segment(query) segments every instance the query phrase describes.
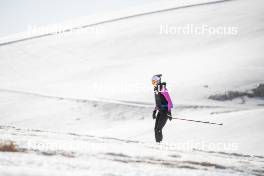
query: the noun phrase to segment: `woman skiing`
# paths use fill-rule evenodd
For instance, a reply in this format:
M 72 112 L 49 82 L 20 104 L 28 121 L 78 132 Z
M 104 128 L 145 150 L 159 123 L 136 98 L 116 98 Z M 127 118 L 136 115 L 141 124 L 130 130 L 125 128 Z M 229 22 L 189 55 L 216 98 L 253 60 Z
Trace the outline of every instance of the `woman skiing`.
M 161 142 L 163 138 L 162 132 L 162 128 L 164 127 L 166 123 L 168 118 L 171 120 L 172 120 L 171 113 L 171 108 L 173 107 L 172 102 L 167 89 L 166 87 L 166 83 L 165 82 L 161 82 L 161 74 L 157 75 L 154 75 L 152 78 L 152 85 L 154 86 L 155 102 L 156 106 L 153 112 L 153 119 L 156 119 L 154 131 L 155 131 L 155 136 L 156 142 Z

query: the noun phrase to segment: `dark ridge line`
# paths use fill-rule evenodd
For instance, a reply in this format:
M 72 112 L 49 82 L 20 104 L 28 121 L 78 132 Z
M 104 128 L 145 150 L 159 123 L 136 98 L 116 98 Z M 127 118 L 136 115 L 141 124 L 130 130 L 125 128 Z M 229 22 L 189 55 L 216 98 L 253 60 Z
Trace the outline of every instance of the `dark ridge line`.
M 26 95 L 30 96 L 39 97 L 50 99 L 57 100 L 63 100 L 70 101 L 78 103 L 88 103 L 86 102 L 94 103 L 111 104 L 121 105 L 128 106 L 138 107 L 142 107 L 142 105 L 140 104 L 129 104 L 129 102 L 126 103 L 128 104 L 123 104 L 127 102 L 124 102 L 120 101 L 116 102 L 114 99 L 112 103 L 111 100 L 105 100 L 99 101 L 101 100 L 85 99 L 75 98 L 63 97 L 47 95 L 36 93 L 35 93 L 24 91 L 15 90 L 3 89 L 0 88 L 0 92 L 5 92 L 18 94 L 22 95 Z
M 99 25 L 103 24 L 108 23 L 119 21 L 132 18 L 140 17 L 154 14 L 159 13 L 161 13 L 171 11 L 182 9 L 193 7 L 195 7 L 207 5 L 211 5 L 215 4 L 222 3 L 230 1 L 235 1 L 233 0 L 220 0 L 218 1 L 210 2 L 195 4 L 188 5 L 176 7 L 165 9 L 149 12 L 141 13 L 124 17 L 117 18 L 100 22 L 93 24 L 82 26 L 81 27 L 81 28 L 85 28 L 87 27 Z
M 0 47 L 3 46 L 12 44 L 21 42 L 31 40 L 45 37 L 55 35 L 57 34 L 51 33 L 47 33 L 49 34 L 44 34 L 32 37 L 26 38 L 21 39 L 7 42 L 1 43 L 0 42 Z M 64 30 L 63 32 L 65 32 Z
M 83 99 L 73 98 L 61 97 L 48 95 L 38 94 L 40 93 L 35 93 L 24 91 L 13 90 L 5 89 L 1 89 L 0 87 L 0 92 L 5 92 L 14 93 L 22 95 L 28 95 L 38 97 L 46 98 L 50 99 L 65 100 L 71 101 L 82 102 L 98 102 L 98 103 L 101 101 L 91 100 Z
M 70 32 L 71 30 L 83 28 L 91 27 L 100 25 L 124 20 L 134 18 L 150 15 L 158 13 L 162 13 L 176 10 L 188 8 L 192 7 L 196 7 L 208 5 L 212 5 L 226 2 L 233 1 L 235 0 L 218 0 L 220 1 L 209 2 L 196 4 L 188 5 L 177 7 L 165 9 L 149 12 L 141 13 L 124 17 L 121 17 L 103 21 L 91 24 L 78 27 L 74 27 L 69 29 L 66 29 L 58 33 L 57 32 L 53 32 L 32 37 L 26 38 L 21 39 L 7 42 L 1 43 L 0 42 L 0 47 L 3 46 L 21 42 L 30 40 L 37 39 L 49 36 L 57 35 L 61 33 L 63 33 Z

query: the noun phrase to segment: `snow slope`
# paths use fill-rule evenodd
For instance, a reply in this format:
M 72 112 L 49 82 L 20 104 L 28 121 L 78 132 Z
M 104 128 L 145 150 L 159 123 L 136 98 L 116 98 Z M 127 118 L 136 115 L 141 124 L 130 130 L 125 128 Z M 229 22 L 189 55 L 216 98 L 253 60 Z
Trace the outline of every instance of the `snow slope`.
M 115 0 L 103 2 L 105 0 L 101 0 L 94 3 L 86 2 L 91 4 L 89 6 L 84 2 L 77 4 L 76 2 L 73 6 L 81 6 L 86 9 L 85 12 L 88 15 L 80 17 L 77 19 L 69 19 L 70 13 L 66 14 L 62 13 L 58 14 L 57 6 L 61 4 L 61 2 L 57 1 L 56 4 L 52 3 L 52 7 L 48 10 L 54 13 L 47 14 L 50 16 L 45 15 L 45 19 L 43 19 L 47 24 L 47 19 L 51 18 L 51 14 L 53 19 L 50 19 L 50 25 L 41 25 L 40 20 L 36 21 L 35 16 L 29 15 L 31 19 L 30 21 L 27 17 L 26 22 L 31 21 L 33 22 L 28 24 L 27 28 L 33 25 L 40 27 L 44 27 L 46 31 L 40 31 L 32 33 L 33 32 L 29 30 L 14 34 L 0 37 L 1 45 L 21 40 L 29 39 L 33 37 L 39 37 L 43 35 L 57 33 L 55 26 L 59 27 L 60 30 L 66 30 L 85 27 L 98 24 L 111 22 L 113 20 L 117 20 L 130 18 L 136 16 L 140 16 L 148 14 L 156 13 L 160 13 L 162 11 L 169 11 L 176 8 L 187 8 L 194 5 L 201 5 L 226 1 L 229 0 L 195 0 L 197 1 L 189 0 L 167 0 L 163 1 L 159 0 L 148 0 L 140 1 L 140 5 L 138 1 L 128 2 L 118 2 Z M 28 2 L 36 12 L 41 6 L 41 10 L 37 12 L 37 14 L 42 13 L 43 9 L 47 8 L 51 2 L 45 1 L 43 8 L 39 3 L 35 9 L 36 4 Z M 55 21 L 61 18 L 66 15 L 68 19 L 60 23 L 54 24 Z M 29 7 L 24 4 L 19 7 L 21 11 L 25 11 L 25 9 Z M 84 9 L 80 10 L 80 8 L 78 12 L 71 11 L 72 15 L 77 13 L 82 14 Z M 70 4 L 63 4 L 63 8 L 69 8 L 69 5 L 73 2 L 66 2 Z M 29 9 L 26 13 L 33 13 Z M 9 19 L 4 19 L 7 21 Z M 21 19 L 23 21 L 26 19 Z M 2 23 L 3 27 L 5 25 Z M 5 16 L 1 17 L 4 18 Z
M 241 1 L 229 1 L 221 3 L 173 10 L 165 13 L 160 13 L 99 25 L 100 29 L 104 32 L 97 35 L 92 32 L 84 33 L 68 33 L 31 40 L 0 47 L 1 59 L 1 76 L 2 88 L 30 91 L 56 95 L 85 98 L 105 98 L 138 101 L 152 101 L 152 95 L 149 80 L 153 72 L 164 74 L 171 90 L 171 94 L 178 103 L 200 101 L 213 92 L 237 88 L 242 86 L 255 84 L 263 81 L 263 62 L 261 50 L 263 46 L 262 23 L 260 23 L 262 15 L 262 1 L 251 2 L 243 0 Z M 175 26 L 190 24 L 198 25 L 207 24 L 211 26 L 238 26 L 239 36 L 213 36 L 203 35 L 199 36 L 175 35 L 160 35 L 160 28 L 161 24 Z M 158 67 L 160 58 L 167 65 L 162 68 Z M 209 85 L 209 89 L 203 89 L 204 84 Z M 248 11 L 243 10 L 246 6 Z
M 13 154 L 9 152 L 0 154 L 1 175 L 48 175 L 119 175 L 227 175 L 260 175 L 263 171 L 263 142 L 258 139 L 262 139 L 263 109 L 235 112 L 224 115 L 211 116 L 210 112 L 231 110 L 226 107 L 177 107 L 175 111 L 182 114 L 195 116 L 200 119 L 224 122 L 224 126 L 212 126 L 205 124 L 194 124 L 186 122 L 176 121 L 168 122 L 164 131 L 165 142 L 159 145 L 153 142 L 153 122 L 149 115 L 151 108 L 147 105 L 137 105 L 126 102 L 108 102 L 67 99 L 56 97 L 49 97 L 20 92 L 11 92 L 2 90 L 0 94 L 1 102 L 1 141 L 15 141 L 20 152 Z
M 223 1 L 215 3 L 205 3 L 211 1 L 176 1 L 151 5 L 144 15 L 132 17 L 131 11 L 123 16 L 131 16 L 127 18 L 114 17 L 112 21 L 102 16 L 102 23 L 97 21 L 96 27 L 100 27 L 101 33 L 86 32 L 82 33 L 65 33 L 16 42 L 0 46 L 0 140 L 9 140 L 17 142 L 20 153 L 0 153 L 0 175 L 73 175 L 85 175 L 89 174 L 102 175 L 261 175 L 263 171 L 263 116 L 264 112 L 262 99 L 248 99 L 243 103 L 238 99 L 226 102 L 217 102 L 206 99 L 209 95 L 230 90 L 245 90 L 263 82 L 264 69 L 263 54 L 263 1 L 259 0 L 253 1 L 245 0 Z M 185 118 L 225 123 L 223 126 L 218 126 L 173 120 L 167 123 L 164 129 L 164 142 L 160 145 L 155 144 L 153 130 L 154 122 L 151 118 L 153 106 L 153 95 L 150 80 L 151 76 L 157 73 L 163 73 L 175 106 L 172 113 L 174 117 Z M 232 26 L 238 27 L 238 35 L 232 36 L 188 35 L 160 35 L 160 25 L 183 26 L 187 25 Z M 165 9 L 173 6 L 172 9 L 154 13 L 147 13 L 151 10 Z M 134 10 L 134 14 L 143 13 L 144 8 Z

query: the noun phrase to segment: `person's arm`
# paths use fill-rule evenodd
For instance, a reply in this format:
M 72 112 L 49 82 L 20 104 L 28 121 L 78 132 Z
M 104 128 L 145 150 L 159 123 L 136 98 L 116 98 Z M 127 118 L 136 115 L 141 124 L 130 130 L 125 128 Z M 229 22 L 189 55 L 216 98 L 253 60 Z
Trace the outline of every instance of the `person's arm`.
M 153 114 L 152 115 L 153 119 L 156 119 L 156 114 L 157 110 L 153 110 Z
M 154 90 L 155 106 L 155 110 L 159 110 L 161 106 L 161 99 L 160 99 L 158 90 Z
M 159 104 L 158 106 L 159 103 L 157 99 L 155 89 L 154 91 L 154 95 L 155 103 L 155 107 L 153 111 L 152 117 L 154 118 L 152 119 L 156 119 L 156 113 L 159 109 Z

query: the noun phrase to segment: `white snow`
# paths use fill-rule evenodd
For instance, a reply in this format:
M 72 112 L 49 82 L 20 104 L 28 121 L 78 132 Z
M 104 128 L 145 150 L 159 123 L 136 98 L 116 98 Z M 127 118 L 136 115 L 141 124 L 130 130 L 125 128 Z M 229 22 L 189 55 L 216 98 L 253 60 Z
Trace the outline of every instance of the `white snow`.
M 132 15 L 178 7 L 182 8 L 109 22 L 94 26 L 99 30 L 99 34 L 93 31 L 83 32 L 70 32 L 22 41 L 0 46 L 0 141 L 14 141 L 23 152 L 12 153 L 8 152 L 0 152 L 0 175 L 204 175 L 262 175 L 264 151 L 263 128 L 264 118 L 263 99 L 244 98 L 244 103 L 240 99 L 220 102 L 208 100 L 208 96 L 230 90 L 248 90 L 264 82 L 263 37 L 263 1 L 238 0 L 207 4 L 210 0 L 167 1 L 156 2 L 147 6 L 128 9 L 101 16 L 78 19 L 67 24 L 65 29 L 72 28 Z M 164 141 L 160 145 L 154 142 L 154 121 L 151 116 L 153 108 L 153 94 L 150 78 L 157 73 L 163 73 L 163 80 L 168 83 L 168 88 L 174 104 L 172 115 L 175 117 L 215 122 L 225 124 L 221 126 L 175 120 L 168 121 L 163 131 Z M 172 27 L 191 25 L 197 26 L 207 25 L 215 27 L 224 26 L 238 28 L 238 35 L 160 35 L 161 25 Z M 33 35 L 24 35 L 0 39 L 1 43 L 22 39 Z M 189 6 L 202 3 L 206 4 L 194 6 Z

